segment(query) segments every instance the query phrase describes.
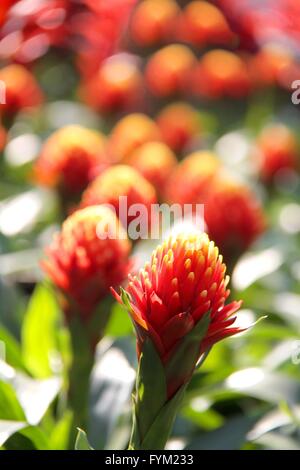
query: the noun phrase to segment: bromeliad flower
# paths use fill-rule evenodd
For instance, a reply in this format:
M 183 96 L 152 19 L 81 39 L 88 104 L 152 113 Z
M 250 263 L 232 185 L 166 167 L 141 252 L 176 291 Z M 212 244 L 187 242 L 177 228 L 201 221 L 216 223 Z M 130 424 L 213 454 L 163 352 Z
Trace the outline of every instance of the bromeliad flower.
M 240 332 L 240 328 L 234 325 L 236 319 L 235 312 L 239 309 L 241 302 L 225 303 L 230 293 L 227 287 L 230 277 L 225 276 L 226 268 L 216 246 L 209 239 L 207 234 L 181 234 L 175 237 L 171 236 L 153 252 L 151 260 L 137 276 L 130 276 L 127 291 L 122 290 L 121 295 L 114 293 L 119 302 L 124 304 L 128 309 L 135 327 L 137 338 L 137 350 L 140 363 L 135 400 L 136 421 L 131 444 L 131 448 L 158 448 L 164 445 L 164 439 L 170 430 L 166 432 L 158 427 L 161 415 L 167 420 L 168 409 L 171 416 L 177 412 L 178 398 L 191 378 L 198 361 L 217 341 Z M 169 425 L 160 421 L 160 425 L 165 428 Z M 147 398 L 152 401 L 148 410 Z
M 104 135 L 99 132 L 76 125 L 70 125 L 60 129 L 52 134 L 45 143 L 36 164 L 35 169 L 36 178 L 39 183 L 46 186 L 57 187 L 64 195 L 73 196 L 81 192 L 101 169 L 108 165 L 108 161 L 105 150 L 106 142 Z
M 296 137 L 288 127 L 282 124 L 277 124 L 264 128 L 258 137 L 256 145 L 255 157 L 257 161 L 260 174 L 263 180 L 270 183 L 274 178 L 279 177 L 285 173 L 296 171 L 300 168 L 300 154 Z
M 187 103 L 183 102 L 175 102 L 163 108 L 157 117 L 156 121 L 160 129 L 164 142 L 172 148 L 175 152 L 180 152 L 193 143 L 194 140 L 199 139 L 201 132 L 201 124 L 199 114 L 197 110 Z
M 254 193 L 246 186 L 224 178 L 219 178 L 215 182 L 205 200 L 204 209 L 204 216 L 209 236 L 214 240 L 221 250 L 225 260 L 232 267 L 239 256 L 245 252 L 264 231 L 266 227 L 265 215 L 262 206 Z
M 175 169 L 170 176 L 166 186 L 165 196 L 169 203 L 174 203 L 185 204 L 204 203 L 205 198 L 214 181 L 222 169 L 220 162 L 215 154 L 209 151 L 197 151 L 186 157 Z
M 64 300 L 64 309 L 67 319 L 71 318 L 76 312 L 83 321 L 89 320 L 98 303 L 108 294 L 111 285 L 117 286 L 124 280 L 130 268 L 129 256 L 131 245 L 122 226 L 112 211 L 104 206 L 92 206 L 75 212 L 64 222 L 61 232 L 56 234 L 51 245 L 46 251 L 47 258 L 42 263 L 42 267 L 62 293 Z M 104 237 L 105 233 L 116 233 L 115 237 Z
M 171 149 L 165 144 L 161 142 L 150 142 L 141 146 L 130 155 L 126 161 L 130 165 L 140 172 L 142 176 L 153 185 L 159 194 L 163 194 L 165 185 L 172 170 L 173 171 L 177 164 L 177 160 L 175 155 Z
M 101 204 L 109 205 L 115 212 L 125 228 L 137 215 L 135 212 L 129 213 L 130 208 L 134 208 L 134 205 L 142 205 L 151 214 L 151 205 L 157 202 L 155 189 L 138 171 L 131 167 L 126 165 L 114 165 L 106 170 L 93 181 L 92 181 L 83 194 L 82 198 L 81 207 L 84 207 Z M 121 207 L 121 196 L 126 202 L 126 210 L 123 211 Z
M 43 94 L 33 74 L 24 67 L 16 64 L 12 64 L 4 67 L 0 70 L 0 82 L 3 82 L 5 86 L 5 103 L 1 104 L 0 111 L 2 115 L 11 117 L 20 111 L 25 109 L 39 107 L 43 101 Z
M 111 159 L 118 162 L 123 162 L 132 152 L 145 143 L 152 141 L 161 140 L 160 132 L 158 127 L 154 121 L 146 115 L 141 113 L 134 113 L 126 116 L 118 121 L 110 134 L 108 148 Z

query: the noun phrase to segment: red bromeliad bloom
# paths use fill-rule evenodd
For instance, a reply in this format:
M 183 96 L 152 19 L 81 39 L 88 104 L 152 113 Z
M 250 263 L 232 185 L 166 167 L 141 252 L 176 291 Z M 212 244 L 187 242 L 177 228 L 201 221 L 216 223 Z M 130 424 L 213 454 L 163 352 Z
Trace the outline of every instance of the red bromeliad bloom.
M 196 63 L 196 57 L 190 48 L 182 44 L 171 44 L 159 50 L 152 55 L 149 60 L 146 67 L 145 74 L 146 82 L 152 94 L 160 98 L 164 98 L 187 92 L 186 91 L 186 87 L 188 86 L 193 68 Z
M 103 112 L 114 112 L 122 110 L 127 111 L 136 107 L 142 102 L 143 90 L 143 79 L 135 57 L 128 54 L 116 54 L 103 62 L 98 71 L 90 78 L 82 82 L 79 92 L 88 105 L 97 110 Z
M 43 94 L 33 74 L 24 67 L 20 65 L 13 64 L 2 68 L 0 71 L 0 81 L 5 83 L 5 103 L 0 105 L 0 114 L 12 115 L 26 108 L 33 108 L 41 105 L 43 101 Z
M 116 286 L 123 282 L 131 266 L 129 259 L 131 245 L 122 226 L 112 211 L 104 206 L 93 206 L 76 212 L 66 219 L 60 233 L 56 234 L 51 245 L 46 251 L 47 259 L 42 262 L 42 267 L 54 284 L 63 293 L 63 307 L 68 320 L 76 310 L 84 321 L 89 319 L 97 305 L 108 293 L 111 285 Z M 101 237 L 109 231 L 119 236 L 111 237 Z
M 186 157 L 175 169 L 170 176 L 166 186 L 165 195 L 166 198 L 169 203 L 173 203 L 186 204 L 203 203 L 207 193 L 210 189 L 214 180 L 221 170 L 221 165 L 215 154 L 209 151 L 197 151 Z
M 218 178 L 205 199 L 204 203 L 204 216 L 209 235 L 216 243 L 220 248 L 226 262 L 232 261 L 233 262 L 263 233 L 266 227 L 266 222 L 263 210 L 255 195 L 247 187 L 228 180 Z
M 168 145 L 175 151 L 181 151 L 186 147 L 193 142 L 194 139 L 198 138 L 201 132 L 201 124 L 198 111 L 190 105 L 184 102 L 176 102 L 164 107 L 156 118 L 156 121 L 160 129 L 164 141 Z
M 148 142 L 161 140 L 160 131 L 158 127 L 154 121 L 146 115 L 141 113 L 133 113 L 122 118 L 113 128 L 109 137 L 108 149 L 110 157 L 113 161 L 122 162 L 135 150 L 142 145 Z
M 45 143 L 35 166 L 35 173 L 38 182 L 43 185 L 53 187 L 57 187 L 62 190 L 64 194 L 71 195 L 80 193 L 88 184 L 98 172 L 108 165 L 108 160 L 105 149 L 106 145 L 106 138 L 99 132 L 76 125 L 70 125 L 60 129 L 52 134 Z
M 225 17 L 221 10 L 214 5 L 205 1 L 192 1 L 187 4 L 181 16 L 179 23 L 179 34 L 182 39 L 198 47 L 204 47 L 211 44 L 226 45 L 232 45 L 235 36 L 231 30 Z
M 195 93 L 208 98 L 217 99 L 223 97 L 241 98 L 248 95 L 251 89 L 251 82 L 247 66 L 244 60 L 236 54 L 232 52 L 220 49 L 215 49 L 204 54 L 201 58 L 193 76 L 193 81 Z
M 156 46 L 168 41 L 174 36 L 174 32 L 179 14 L 180 10 L 175 0 L 144 0 L 139 3 L 132 16 L 129 27 L 130 31 L 130 35 L 134 42 L 141 47 Z
M 296 171 L 300 166 L 300 154 L 296 137 L 292 131 L 289 128 L 282 124 L 277 124 L 264 128 L 257 140 L 255 156 L 258 164 L 260 174 L 263 180 L 270 182 L 278 175 L 282 172 L 289 171 Z
M 210 319 L 208 329 L 199 347 L 199 357 L 218 341 L 241 331 L 240 327 L 234 326 L 236 318 L 233 314 L 239 309 L 241 302 L 235 302 L 225 305 L 230 292 L 227 288 L 229 277 L 225 275 L 226 267 L 223 263 L 217 247 L 209 239 L 207 234 L 186 234 L 170 237 L 153 252 L 150 263 L 147 263 L 137 276 L 129 276 L 129 284 L 127 289 L 130 305 L 130 312 L 137 334 L 137 351 L 139 356 L 142 350 L 145 339 L 150 337 L 165 365 L 174 351 L 184 338 L 206 314 L 210 311 Z M 168 385 L 168 393 L 170 397 L 184 383 L 190 379 L 190 370 L 187 377 L 174 377 Z M 122 303 L 121 297 L 114 292 L 117 299 Z
M 128 209 L 135 204 L 140 204 L 144 206 L 150 214 L 151 209 L 151 205 L 157 203 L 156 192 L 154 188 L 138 171 L 131 167 L 126 165 L 115 165 L 102 172 L 96 179 L 92 181 L 83 194 L 82 198 L 81 207 L 102 204 L 111 205 L 123 224 L 127 227 L 127 214 L 120 213 L 120 197 L 127 198 L 126 203 Z M 136 215 L 128 216 L 128 222 L 134 219 Z M 126 220 L 123 220 L 122 216 L 126 216 Z
M 154 142 L 145 143 L 133 152 L 126 160 L 127 164 L 130 165 L 140 172 L 155 188 L 159 194 L 163 194 L 165 186 L 171 172 L 173 171 L 177 164 L 177 160 L 175 155 L 167 145 L 161 142 L 154 141 Z

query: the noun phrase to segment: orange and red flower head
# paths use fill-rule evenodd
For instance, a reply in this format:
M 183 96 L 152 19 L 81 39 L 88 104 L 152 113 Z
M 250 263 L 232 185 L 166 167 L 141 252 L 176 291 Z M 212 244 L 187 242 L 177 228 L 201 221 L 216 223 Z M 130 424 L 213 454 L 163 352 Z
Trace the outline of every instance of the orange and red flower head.
M 180 18 L 179 25 L 179 37 L 197 47 L 201 47 L 213 44 L 224 45 L 231 45 L 235 37 L 222 11 L 214 5 L 205 1 L 192 1 L 187 4 Z
M 256 144 L 255 156 L 258 164 L 260 174 L 263 180 L 268 182 L 272 181 L 274 177 L 283 171 L 289 170 L 296 171 L 300 166 L 300 154 L 299 149 L 295 135 L 289 128 L 282 124 L 275 124 L 264 129 L 258 137 Z
M 57 187 L 62 190 L 64 194 L 76 195 L 80 193 L 88 184 L 93 178 L 97 174 L 108 165 L 108 159 L 106 155 L 106 138 L 99 132 L 82 127 L 78 125 L 69 125 L 55 132 L 48 138 L 43 147 L 35 167 L 35 175 L 38 182 L 43 185 L 53 187 Z
M 224 97 L 240 98 L 248 95 L 251 89 L 251 82 L 247 64 L 237 54 L 224 50 L 215 49 L 204 54 L 195 70 L 193 81 L 195 93 L 208 98 L 216 99 Z
M 266 227 L 266 222 L 264 213 L 261 205 L 255 196 L 249 188 L 235 182 L 219 178 L 215 182 L 205 200 L 204 211 L 204 216 L 210 238 L 214 240 L 221 250 L 225 260 L 234 263 L 239 256 L 263 233 Z
M 5 87 L 5 103 L 1 104 L 0 110 L 1 114 L 9 115 L 10 116 L 15 114 L 24 109 L 37 107 L 41 105 L 43 101 L 43 94 L 33 74 L 24 67 L 20 65 L 13 64 L 3 67 L 0 71 L 0 81 L 4 83 Z
M 143 348 L 144 341 L 148 338 L 153 342 L 165 367 L 178 347 L 185 337 L 205 315 L 209 315 L 209 324 L 205 335 L 199 345 L 199 357 L 218 341 L 224 338 L 238 333 L 240 329 L 234 325 L 236 319 L 235 312 L 240 308 L 241 302 L 233 302 L 226 305 L 226 300 L 230 293 L 227 287 L 230 278 L 225 275 L 226 267 L 223 263 L 217 247 L 211 242 L 206 234 L 180 234 L 175 237 L 171 236 L 153 252 L 150 263 L 147 263 L 137 276 L 129 276 L 129 283 L 127 289 L 128 308 L 137 334 L 137 350 L 139 355 Z M 177 389 L 190 379 L 193 370 L 188 369 L 183 374 L 179 372 L 169 379 L 167 384 L 169 396 L 172 396 Z M 122 303 L 125 299 L 115 294 L 118 300 Z
M 193 53 L 187 46 L 180 44 L 172 44 L 167 46 L 166 46 L 153 54 L 148 61 L 145 72 L 146 82 L 150 90 L 153 95 L 164 98 L 179 94 L 185 93 L 187 87 L 189 83 L 192 70 L 196 63 L 196 59 Z
M 169 203 L 189 204 L 198 203 L 203 203 L 207 193 L 210 189 L 221 168 L 220 162 L 219 161 L 214 153 L 209 151 L 197 151 L 186 157 L 175 169 L 171 175 L 166 185 L 165 196 Z
M 184 102 L 178 102 L 169 105 L 162 109 L 162 110 L 157 117 L 156 120 L 161 132 L 162 138 L 167 145 L 177 152 L 181 151 L 186 147 L 197 137 L 198 137 L 201 131 L 201 125 L 199 115 L 196 109 Z
M 131 109 L 137 106 L 141 99 L 143 92 L 142 86 L 143 80 L 136 59 L 126 54 L 119 54 L 106 59 L 103 63 L 96 74 L 83 82 L 80 88 L 80 94 L 87 103 L 91 107 L 102 112 L 111 112 Z
M 120 197 L 126 198 L 126 206 L 128 209 L 135 204 L 142 204 L 150 214 L 151 210 L 151 205 L 157 202 L 155 189 L 138 171 L 131 167 L 126 165 L 115 165 L 102 172 L 94 181 L 92 181 L 83 194 L 82 198 L 81 207 L 85 207 L 98 204 L 104 204 L 112 206 L 120 220 L 125 226 L 133 220 L 134 216 L 120 211 Z M 123 216 L 127 218 L 123 221 Z
M 161 142 L 153 141 L 155 142 L 150 142 L 143 145 L 137 149 L 130 155 L 126 161 L 127 164 L 133 167 L 141 173 L 143 177 L 151 183 L 156 189 L 158 193 L 163 194 L 165 185 L 171 172 L 173 171 L 177 164 L 177 160 L 175 155 L 171 149 L 165 144 Z
M 67 319 L 76 311 L 84 321 L 89 319 L 97 305 L 107 294 L 111 285 L 116 286 L 124 281 L 130 267 L 129 257 L 131 246 L 126 234 L 115 214 L 108 208 L 104 206 L 94 206 L 77 211 L 67 218 L 62 227 L 61 232 L 55 235 L 52 243 L 46 251 L 47 258 L 42 263 L 42 267 L 54 284 L 62 292 L 64 309 Z M 117 235 L 114 237 L 105 237 L 109 233 Z
M 144 0 L 139 3 L 132 16 L 129 28 L 130 30 L 130 36 L 137 45 L 143 47 L 156 46 L 171 39 L 174 34 L 174 30 L 176 26 L 178 15 L 180 10 L 175 0 Z
M 109 154 L 112 160 L 119 162 L 123 161 L 136 149 L 145 143 L 152 141 L 157 141 L 161 140 L 161 137 L 159 129 L 156 123 L 150 118 L 144 114 L 138 113 L 134 113 L 126 116 L 119 121 L 112 130 L 108 144 Z

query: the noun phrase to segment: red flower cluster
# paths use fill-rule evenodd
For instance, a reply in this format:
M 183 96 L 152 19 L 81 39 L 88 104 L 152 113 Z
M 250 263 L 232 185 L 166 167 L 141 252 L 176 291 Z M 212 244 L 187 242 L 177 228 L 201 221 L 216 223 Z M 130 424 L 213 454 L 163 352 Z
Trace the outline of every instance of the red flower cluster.
M 94 177 L 109 163 L 106 154 L 106 139 L 101 133 L 76 125 L 71 125 L 62 128 L 52 134 L 45 142 L 35 166 L 35 171 L 36 179 L 40 184 L 59 188 L 64 194 L 71 195 L 75 195 L 81 192 Z
M 270 182 L 281 172 L 288 170 L 294 171 L 300 168 L 300 154 L 296 137 L 289 128 L 281 124 L 277 124 L 264 128 L 258 138 L 256 144 L 255 156 L 257 161 L 260 174 L 263 180 Z
M 226 269 L 218 250 L 206 235 L 192 234 L 188 235 L 184 234 L 175 238 L 170 237 L 153 252 L 150 263 L 147 263 L 137 276 L 129 276 L 129 284 L 127 290 L 129 297 L 129 310 L 137 333 L 137 350 L 139 355 L 143 347 L 144 342 L 148 337 L 153 342 L 164 364 L 166 364 L 182 340 L 209 311 L 210 322 L 204 338 L 199 347 L 199 357 L 215 343 L 226 337 L 233 335 L 241 331 L 238 327 L 233 326 L 236 319 L 234 314 L 239 308 L 242 302 L 232 302 L 226 306 L 225 302 L 231 292 L 226 288 L 230 278 L 225 275 Z M 179 387 L 189 380 L 193 370 L 186 370 L 183 376 L 179 373 L 172 377 L 167 385 L 169 397 L 173 395 Z M 116 298 L 122 303 L 121 297 L 115 293 Z
M 127 197 L 126 203 L 128 208 L 136 204 L 142 204 L 151 214 L 151 205 L 157 202 L 155 189 L 143 176 L 132 167 L 124 165 L 116 165 L 107 169 L 94 180 L 87 188 L 83 194 L 82 198 L 81 207 L 102 204 L 107 204 L 113 207 L 118 217 L 122 216 L 119 212 L 120 202 L 120 197 Z M 121 222 L 126 225 L 127 219 L 127 212 L 125 221 L 120 218 Z M 128 217 L 128 222 L 132 221 L 134 216 Z
M 88 320 L 99 302 L 108 294 L 110 286 L 116 286 L 124 280 L 131 265 L 129 259 L 131 245 L 122 226 L 112 211 L 104 206 L 93 206 L 74 212 L 63 224 L 61 232 L 55 236 L 51 245 L 46 251 L 47 258 L 42 263 L 43 269 L 63 295 L 63 307 L 67 318 L 77 312 L 83 320 Z M 105 235 L 109 232 L 119 234 L 119 238 L 106 238 Z
M 16 65 L 12 64 L 0 69 L 0 81 L 4 83 L 5 87 L 4 93 L 5 95 L 5 103 L 1 104 L 0 109 L 0 113 L 5 115 L 11 116 L 24 109 L 37 107 L 41 105 L 43 101 L 43 94 L 33 74 L 24 67 L 20 65 Z

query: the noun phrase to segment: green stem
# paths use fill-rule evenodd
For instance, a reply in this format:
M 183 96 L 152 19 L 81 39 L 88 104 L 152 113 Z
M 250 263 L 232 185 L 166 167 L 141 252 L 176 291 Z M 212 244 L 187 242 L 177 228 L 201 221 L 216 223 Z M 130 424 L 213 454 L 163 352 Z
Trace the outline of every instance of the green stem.
M 112 299 L 108 298 L 102 301 L 95 310 L 91 318 L 87 321 L 82 321 L 78 312 L 74 311 L 74 314 L 68 322 L 72 347 L 72 363 L 69 372 L 69 386 L 68 397 L 69 405 L 73 413 L 73 419 L 69 442 L 73 450 L 78 428 L 87 430 L 88 420 L 88 401 L 89 395 L 90 377 L 94 362 L 94 356 L 95 348 L 97 344 L 103 336 L 106 325 L 108 321 L 111 308 Z

